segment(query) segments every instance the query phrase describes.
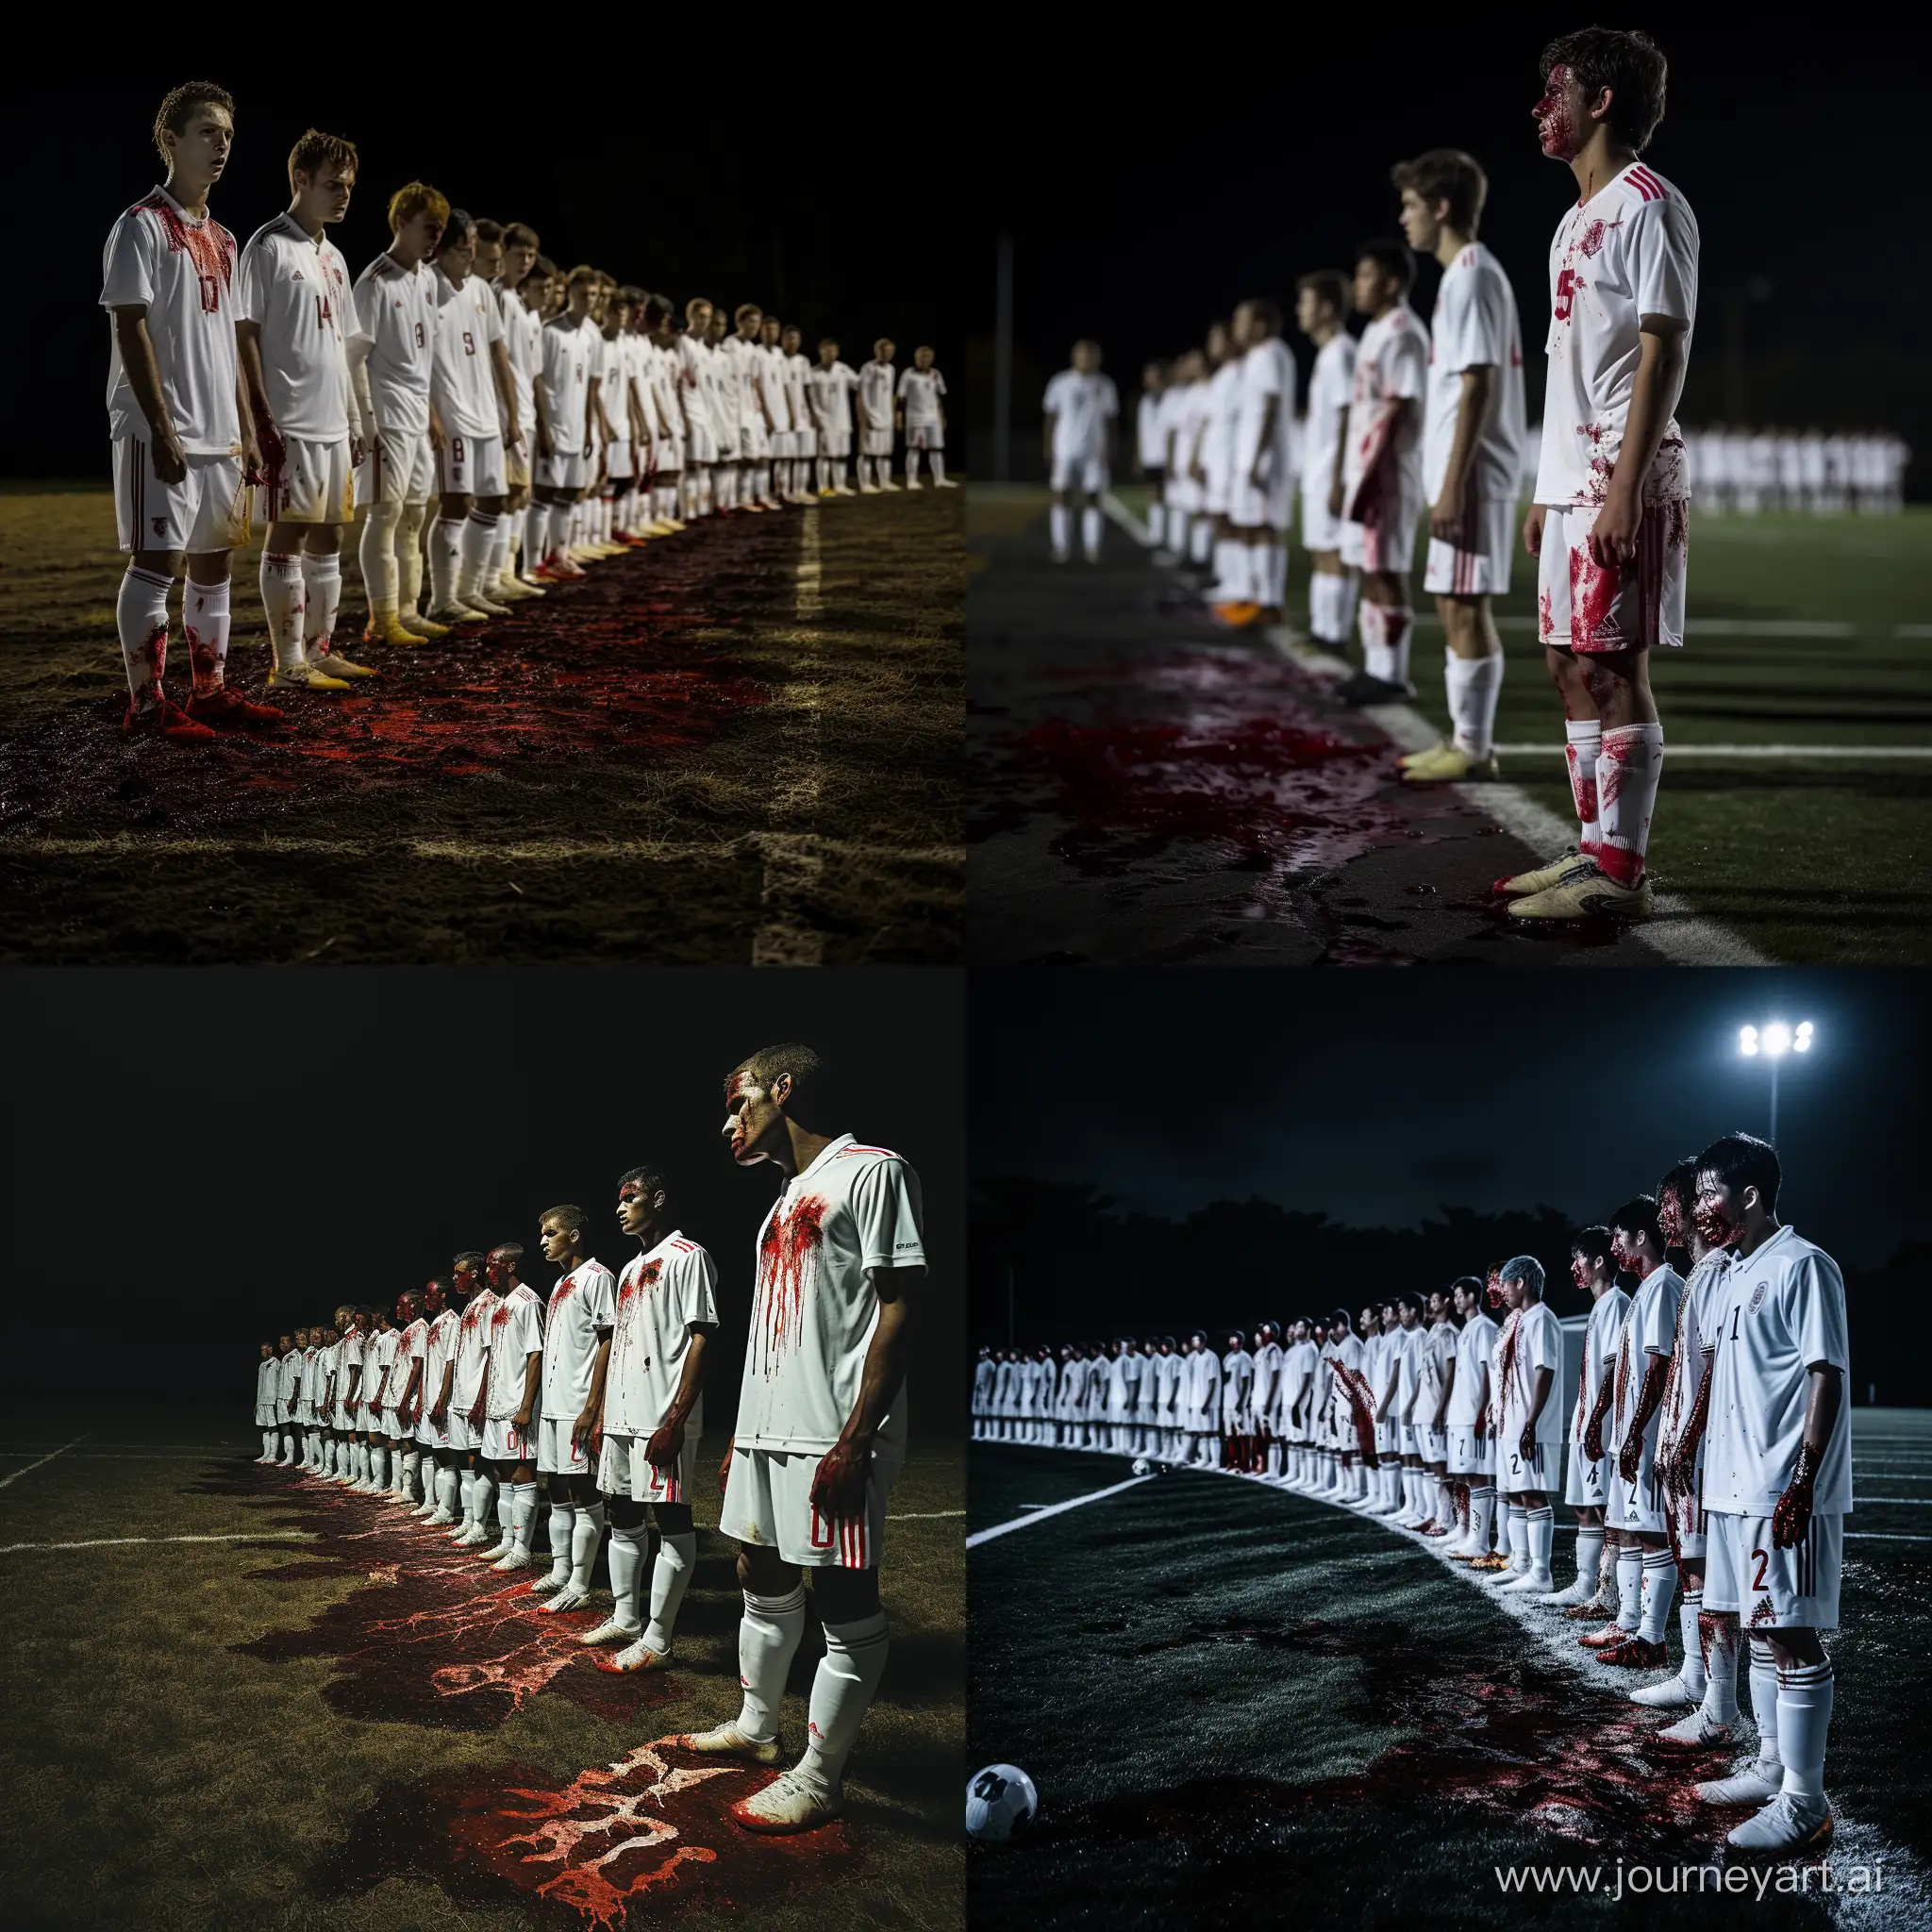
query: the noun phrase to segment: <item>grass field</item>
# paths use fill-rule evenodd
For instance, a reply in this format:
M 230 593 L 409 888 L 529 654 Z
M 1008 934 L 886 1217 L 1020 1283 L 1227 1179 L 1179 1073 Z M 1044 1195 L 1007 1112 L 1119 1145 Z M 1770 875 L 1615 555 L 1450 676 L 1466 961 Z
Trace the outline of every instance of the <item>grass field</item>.
M 962 914 L 963 548 L 959 492 L 878 497 L 701 525 L 593 570 L 460 644 L 358 653 L 382 675 L 344 694 L 298 695 L 281 733 L 195 747 L 124 743 L 117 732 L 125 693 L 113 613 L 123 564 L 105 491 L 14 489 L 0 492 L 0 891 L 10 908 L 0 959 L 35 962 L 589 961 L 791 964 L 949 960 L 958 957 Z M 254 549 L 236 553 L 230 683 L 261 697 L 269 653 Z M 358 638 L 366 615 L 354 558 L 346 557 L 340 638 Z M 185 655 L 177 637 L 170 682 L 185 690 Z
M 1661 657 L 1653 675 L 1667 736 L 1666 771 L 1651 850 L 1656 872 L 1703 911 L 1780 962 L 1921 964 L 1932 959 L 1932 507 L 1917 506 L 1901 517 L 1692 516 L 1686 649 Z M 1519 555 L 1510 594 L 1497 605 L 1507 663 L 1496 730 L 1507 778 L 1559 817 L 1571 816 L 1559 715 L 1536 641 L 1534 568 Z M 1417 708 L 1446 735 L 1438 621 L 1418 595 Z M 1306 557 L 1291 551 L 1291 622 L 1306 627 Z M 1139 516 L 1144 493 L 1125 487 L 1117 494 Z M 1910 757 L 1846 756 L 1884 749 Z
M 387 1505 L 253 1465 L 260 1444 L 229 1417 L 10 1409 L 0 1443 L 0 1635 L 8 1674 L 0 1778 L 7 1811 L 2 1922 L 9 1927 L 466 1928 L 743 1925 L 747 1912 L 804 1932 L 867 1926 L 953 1932 L 963 1923 L 961 1458 L 956 1446 L 919 1444 L 892 1494 L 882 1585 L 893 1642 L 885 1678 L 849 1767 L 845 1818 L 799 1840 L 760 1840 L 724 1816 L 765 1774 L 715 1768 L 656 1740 L 734 1714 L 737 1705 L 735 1549 L 716 1537 L 716 1485 L 698 1483 L 699 1562 L 667 1674 L 610 1674 L 556 1624 L 588 1627 L 587 1615 L 537 1616 L 524 1578 L 502 1578 Z M 802 1749 L 806 1695 L 822 1645 L 814 1624 L 793 1666 L 782 1724 L 789 1753 Z M 705 1442 L 700 1469 L 715 1467 L 723 1441 Z M 609 1605 L 600 1558 L 595 1604 Z
M 1029 1770 L 1041 1792 L 1035 1833 L 1007 1848 L 973 1847 L 968 1888 L 974 1924 L 1153 1929 L 1196 1923 L 1211 1899 L 1214 1922 L 1406 1927 L 1563 1924 L 1924 1926 L 1932 1908 L 1932 1779 L 1923 1743 L 1932 1700 L 1922 1660 L 1932 1632 L 1932 1412 L 1855 1410 L 1857 1509 L 1847 1548 L 1827 1787 L 1840 1819 L 1834 1868 L 1882 1864 L 1878 1891 L 1823 1904 L 1813 1895 L 1608 1897 L 1617 1863 L 1704 1867 L 1734 1818 L 1699 1806 L 1689 1785 L 1708 1774 L 1646 1748 L 1659 1719 L 1619 1694 L 1630 1682 L 1576 1648 L 1575 1626 L 1517 1596 L 1506 1603 L 1413 1536 L 1279 1489 L 1208 1473 L 1173 1472 L 981 1543 L 969 1553 L 969 1754 L 974 1765 L 1005 1759 Z M 1124 1480 L 1122 1457 L 974 1443 L 969 1457 L 972 1534 Z M 1494 1867 L 1595 1869 L 1603 1894 L 1554 1905 L 1502 1895 Z M 1559 1510 L 1556 1575 L 1572 1574 L 1569 1512 Z

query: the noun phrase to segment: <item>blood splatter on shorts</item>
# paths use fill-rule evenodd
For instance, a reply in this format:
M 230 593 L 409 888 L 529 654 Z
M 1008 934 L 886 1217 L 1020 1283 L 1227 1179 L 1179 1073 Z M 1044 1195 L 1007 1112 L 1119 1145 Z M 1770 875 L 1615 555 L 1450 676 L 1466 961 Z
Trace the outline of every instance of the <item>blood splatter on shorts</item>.
M 1683 644 L 1688 556 L 1689 502 L 1683 499 L 1645 507 L 1641 516 L 1635 559 L 1619 564 L 1597 564 L 1590 554 L 1588 540 L 1601 508 L 1597 506 L 1548 508 L 1539 560 L 1540 635 L 1542 642 L 1579 653 L 1678 647 Z

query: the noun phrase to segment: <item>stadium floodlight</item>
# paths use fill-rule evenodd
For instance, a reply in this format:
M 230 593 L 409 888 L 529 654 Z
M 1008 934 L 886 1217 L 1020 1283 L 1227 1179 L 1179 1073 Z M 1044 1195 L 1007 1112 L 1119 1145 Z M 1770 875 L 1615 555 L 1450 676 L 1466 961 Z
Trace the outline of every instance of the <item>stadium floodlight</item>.
M 1756 1026 L 1747 1024 L 1740 1029 L 1740 1049 L 1742 1056 L 1748 1058 L 1757 1056 L 1759 1051 L 1759 1042 L 1758 1030 Z
M 1770 1138 L 1774 1144 L 1777 1133 L 1779 1061 L 1789 1053 L 1809 1053 L 1816 1038 L 1813 1023 L 1804 1020 L 1794 1026 L 1782 1020 L 1770 1020 L 1761 1025 L 1744 1024 L 1739 1028 L 1738 1041 L 1740 1058 L 1765 1059 L 1770 1067 Z

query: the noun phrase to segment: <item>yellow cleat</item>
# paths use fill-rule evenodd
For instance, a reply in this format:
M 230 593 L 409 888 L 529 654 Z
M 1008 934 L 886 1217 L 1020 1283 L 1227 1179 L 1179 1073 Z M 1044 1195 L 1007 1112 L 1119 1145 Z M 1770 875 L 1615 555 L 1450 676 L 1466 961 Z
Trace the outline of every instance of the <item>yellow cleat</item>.
M 331 648 L 318 654 L 312 664 L 323 669 L 326 675 L 346 679 L 373 677 L 379 675 L 375 669 L 353 662 L 335 649 Z
M 320 691 L 346 691 L 351 688 L 347 680 L 331 675 L 312 664 L 305 662 L 291 667 L 272 666 L 267 683 L 270 690 Z
M 399 621 L 405 629 L 412 631 L 422 641 L 430 642 L 449 636 L 450 626 L 412 611 L 399 617 Z
M 1595 872 L 1595 862 L 1589 856 L 1573 848 L 1553 863 L 1494 881 L 1491 890 L 1497 894 L 1513 898 L 1533 896 L 1562 885 L 1575 877 Z
M 1647 876 L 1633 887 L 1619 884 L 1591 864 L 1589 870 L 1541 892 L 1514 899 L 1507 908 L 1510 920 L 1536 924 L 1603 919 L 1647 920 L 1654 913 L 1654 900 Z
M 1422 784 L 1494 781 L 1500 778 L 1500 766 L 1493 751 L 1480 758 L 1451 742 L 1404 757 L 1400 761 L 1404 782 Z
M 395 612 L 384 613 L 380 620 L 373 618 L 360 637 L 364 644 L 403 647 L 419 645 L 430 641 L 426 634 L 420 634 L 405 625 Z

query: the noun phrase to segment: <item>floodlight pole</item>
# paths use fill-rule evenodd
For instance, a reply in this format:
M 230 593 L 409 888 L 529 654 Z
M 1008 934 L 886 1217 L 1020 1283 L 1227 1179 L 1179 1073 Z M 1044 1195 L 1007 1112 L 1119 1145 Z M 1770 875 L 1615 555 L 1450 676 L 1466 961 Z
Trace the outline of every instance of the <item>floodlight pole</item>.
M 1013 246 L 1011 234 L 1002 232 L 997 241 L 993 388 L 993 477 L 999 484 L 1010 481 L 1010 431 L 1012 355 Z

